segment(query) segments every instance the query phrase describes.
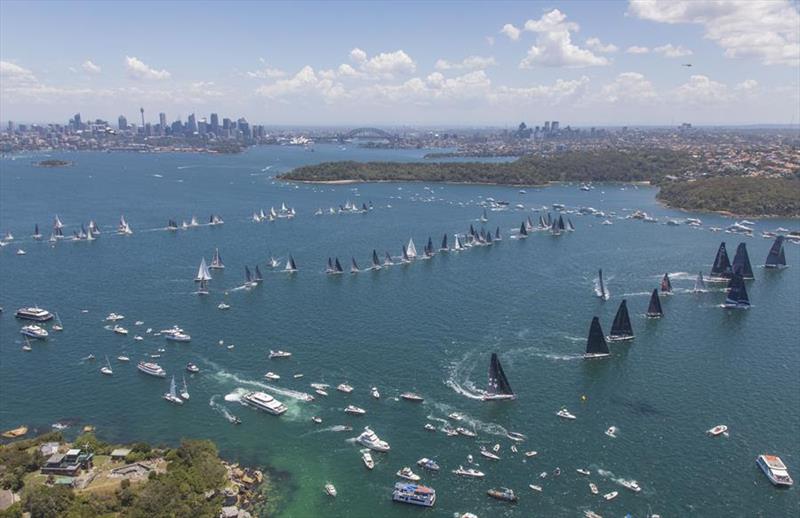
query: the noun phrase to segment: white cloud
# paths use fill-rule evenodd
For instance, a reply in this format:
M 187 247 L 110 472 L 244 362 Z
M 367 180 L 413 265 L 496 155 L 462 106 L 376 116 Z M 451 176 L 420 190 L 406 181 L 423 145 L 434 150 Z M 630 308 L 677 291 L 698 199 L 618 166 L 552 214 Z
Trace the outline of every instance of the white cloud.
M 682 45 L 674 46 L 670 43 L 666 44 L 655 48 L 654 47 L 653 52 L 662 54 L 668 58 L 675 58 L 692 55 L 693 53 L 690 49 L 684 48 Z
M 13 83 L 31 82 L 36 81 L 34 74 L 29 70 L 11 62 L 5 61 L 0 61 L 0 78 Z
M 82 63 L 81 68 L 85 71 L 91 74 L 99 74 L 101 71 L 101 67 L 97 65 L 88 59 Z
M 276 68 L 266 67 L 258 70 L 245 72 L 247 76 L 252 78 L 263 79 L 276 78 L 283 77 L 287 74 L 283 70 Z
M 364 63 L 367 59 L 367 53 L 359 48 L 355 48 L 351 50 L 350 55 L 351 60 L 357 63 Z
M 437 60 L 434 67 L 438 70 L 457 70 L 461 69 L 474 70 L 481 70 L 497 64 L 494 57 L 470 56 L 459 62 L 452 62 L 442 59 Z
M 654 86 L 645 76 L 640 73 L 632 72 L 625 72 L 618 75 L 613 82 L 604 86 L 600 92 L 599 99 L 603 101 L 613 103 L 622 102 L 651 101 L 657 97 Z
M 521 30 L 513 25 L 507 23 L 501 28 L 500 33 L 505 34 L 510 40 L 516 41 L 520 38 Z
M 735 88 L 737 90 L 748 92 L 750 92 L 758 88 L 759 84 L 756 80 L 748 79 L 744 81 L 737 84 Z
M 618 51 L 618 47 L 613 44 L 603 44 L 599 38 L 593 37 L 586 40 L 586 46 L 591 50 L 600 53 L 613 53 Z
M 152 68 L 137 58 L 126 56 L 125 61 L 126 68 L 130 77 L 134 79 L 138 79 L 159 80 L 168 79 L 172 76 L 167 70 L 159 70 Z
M 558 79 L 551 85 L 537 85 L 525 87 L 508 87 L 502 86 L 497 89 L 493 99 L 498 102 L 505 102 L 516 103 L 521 102 L 544 101 L 551 104 L 557 104 L 569 101 L 574 102 L 582 97 L 586 94 L 590 81 L 588 77 L 584 76 L 575 80 L 568 80 Z
M 344 77 L 356 77 L 360 75 L 360 73 L 348 64 L 341 64 L 337 70 L 338 75 Z
M 725 56 L 731 58 L 755 58 L 768 65 L 779 64 L 793 66 L 800 66 L 800 13 L 795 2 L 787 0 L 759 0 L 749 1 L 726 0 L 630 0 L 628 12 L 642 19 L 671 24 L 688 23 L 703 25 L 706 37 L 725 49 Z
M 675 89 L 674 94 L 677 100 L 684 103 L 694 105 L 700 104 L 704 105 L 724 102 L 731 100 L 727 85 L 712 80 L 708 77 L 703 75 L 692 75 L 688 82 L 681 85 Z
M 256 94 L 272 99 L 278 99 L 299 94 L 307 95 L 315 93 L 321 95 L 326 102 L 331 102 L 344 94 L 343 86 L 326 77 L 320 77 L 311 66 L 305 66 L 292 77 L 279 80 L 272 84 L 262 86 L 256 90 Z
M 361 63 L 363 70 L 373 75 L 382 76 L 391 76 L 401 73 L 412 73 L 416 70 L 416 65 L 412 59 L 402 50 L 391 52 L 378 54 Z
M 606 65 L 610 63 L 607 58 L 593 54 L 590 50 L 580 48 L 571 42 L 571 33 L 579 31 L 579 26 L 575 23 L 566 21 L 567 16 L 557 9 L 553 9 L 538 20 L 528 20 L 525 24 L 525 30 L 537 33 L 536 44 L 530 48 L 527 55 L 520 63 L 520 68 L 532 68 L 538 65 L 552 67 L 579 67 Z
M 648 47 L 640 46 L 631 46 L 627 48 L 625 52 L 629 54 L 646 54 L 650 52 L 650 50 Z

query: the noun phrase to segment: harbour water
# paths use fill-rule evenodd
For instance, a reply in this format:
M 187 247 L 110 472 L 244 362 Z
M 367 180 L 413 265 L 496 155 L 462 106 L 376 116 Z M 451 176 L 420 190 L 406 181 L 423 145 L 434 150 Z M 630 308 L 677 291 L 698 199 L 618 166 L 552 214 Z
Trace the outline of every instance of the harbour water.
M 798 227 L 798 220 L 757 220 L 755 237 L 709 232 L 708 226 L 727 227 L 733 220 L 710 214 L 686 214 L 659 206 L 652 188 L 601 184 L 587 193 L 572 185 L 535 188 L 423 184 L 310 185 L 276 182 L 273 175 L 298 165 L 326 160 L 415 160 L 423 151 L 379 151 L 318 145 L 313 153 L 298 147 L 259 147 L 238 155 L 88 153 L 52 155 L 75 162 L 71 167 L 48 169 L 31 166 L 42 155 L 7 157 L 0 161 L 0 231 L 16 237 L 0 254 L 0 430 L 24 424 L 43 429 L 64 418 L 95 425 L 102 439 L 175 444 L 182 437 L 211 438 L 226 457 L 280 471 L 281 516 L 412 516 L 421 510 L 390 502 L 396 471 L 422 457 L 436 458 L 443 471 L 422 479 L 437 490 L 436 516 L 470 511 L 480 516 L 578 516 L 588 508 L 606 516 L 645 516 L 649 509 L 664 516 L 796 516 L 800 508 L 798 488 L 775 490 L 754 464 L 758 453 L 780 454 L 796 481 L 800 470 L 800 246 L 786 242 L 788 270 L 768 272 L 761 268 L 772 241 L 758 237 L 759 231 Z M 373 249 L 397 256 L 410 237 L 420 250 L 430 235 L 437 247 L 443 235 L 481 227 L 479 203 L 489 197 L 511 202 L 510 210 L 490 213 L 486 228 L 501 228 L 503 242 L 378 271 L 329 277 L 323 273 L 328 256 L 338 256 L 347 270 L 351 257 L 367 267 Z M 738 242 L 746 241 L 757 279 L 747 283 L 753 307 L 747 311 L 724 310 L 722 285 L 709 285 L 709 293 L 691 293 L 697 271 L 708 273 L 720 240 L 726 240 L 731 258 Z M 555 203 L 618 213 L 612 225 L 601 225 L 602 218 L 570 215 L 578 231 L 555 237 L 540 232 L 523 241 L 509 235 L 532 210 Z M 581 359 L 590 322 L 597 315 L 607 333 L 621 299 L 628 299 L 636 340 L 611 345 L 611 358 L 589 361 Z M 58 313 L 66 328 L 24 353 L 15 308 L 36 304 Z M 497 352 L 518 400 L 485 404 L 474 397 L 485 385 L 490 352 Z M 367 472 L 352 439 L 367 424 L 392 445 L 391 453 L 375 454 L 376 468 Z M 277 418 L 242 406 L 236 400 L 246 389 L 269 391 L 290 408 Z M 93 218 L 104 232 L 95 242 L 45 241 L 57 213 L 67 236 Z M 180 379 L 189 360 L 203 370 L 187 378 L 191 400 L 178 408 L 161 399 L 172 373 Z M 218 246 L 227 269 L 213 272 L 209 297 L 196 296 L 193 279 L 202 256 L 209 260 Z M 657 321 L 644 319 L 649 293 L 669 271 L 675 293 L 662 299 L 665 317 Z M 476 429 L 476 439 L 423 430 L 425 422 L 441 427 L 454 410 L 467 415 L 460 425 Z M 622 219 L 635 208 L 660 218 L 701 217 L 703 229 Z M 253 223 L 251 213 L 284 203 L 298 212 L 293 220 Z M 374 204 L 369 214 L 313 216 L 315 210 L 349 202 Z M 156 361 L 168 371 L 167 381 L 138 373 L 135 362 L 166 348 Z M 175 344 L 145 333 L 178 324 L 193 336 L 190 344 Z M 168 219 L 207 222 L 211 213 L 222 215 L 225 224 L 165 232 Z M 471 453 L 486 479 L 463 479 L 450 474 Z M 487 488 L 512 487 L 521 499 L 516 506 L 489 500 Z M 266 279 L 258 288 L 242 290 L 244 267 L 259 265 Z M 292 254 L 300 270 L 293 276 L 266 266 L 271 254 L 284 260 Z M 314 382 L 331 384 L 330 395 L 309 403 L 297 398 Z M 124 313 L 127 338 L 103 328 L 109 312 Z M 598 268 L 603 268 L 611 300 L 601 301 L 593 293 Z M 609 503 L 589 492 L 589 481 L 620 495 Z M 501 444 L 499 463 L 478 456 L 479 447 Z M 506 431 L 522 432 L 529 438 L 512 454 Z M 709 438 L 704 432 L 718 423 L 729 426 L 730 437 Z M 130 237 L 113 233 L 122 213 L 135 231 Z M 291 350 L 291 360 L 267 360 L 269 349 Z M 643 490 L 635 494 L 619 485 L 619 479 L 637 479 Z M 421 405 L 397 399 L 410 389 L 426 398 Z M 342 411 L 350 403 L 367 409 L 365 417 L 349 416 Z M 554 413 L 565 405 L 578 419 L 563 422 Z M 30 239 L 35 222 L 46 236 L 41 243 Z M 322 492 L 327 480 L 337 486 L 336 500 Z M 349 396 L 333 389 L 344 381 L 356 388 Z M 107 354 L 115 375 L 98 373 Z M 230 425 L 224 412 L 239 416 L 243 424 Z M 603 434 L 612 425 L 620 428 L 616 440 Z M 263 379 L 267 370 L 283 376 L 278 382 Z M 370 398 L 370 386 L 381 389 L 381 400 Z M 114 359 L 123 352 L 132 358 L 127 365 Z M 574 471 L 583 466 L 593 472 L 588 478 Z M 538 478 L 560 466 L 562 475 Z M 223 300 L 232 306 L 227 312 L 216 309 Z M 531 483 L 543 486 L 540 494 L 527 489 Z M 334 431 L 347 423 L 353 432 Z M 99 361 L 81 361 L 92 353 Z

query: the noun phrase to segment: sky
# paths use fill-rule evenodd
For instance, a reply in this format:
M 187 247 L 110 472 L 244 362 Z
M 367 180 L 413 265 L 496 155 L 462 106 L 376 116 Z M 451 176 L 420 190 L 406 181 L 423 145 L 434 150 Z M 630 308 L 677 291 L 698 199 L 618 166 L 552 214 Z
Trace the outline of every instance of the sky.
M 697 125 L 765 124 L 800 124 L 800 3 L 796 0 L 665 0 L 480 2 L 476 1 L 330 2 L 59 2 L 0 1 L 0 121 L 64 123 L 77 111 L 86 119 L 116 120 L 120 114 L 137 123 L 141 106 L 148 122 L 158 122 L 158 112 L 165 112 L 169 121 L 195 113 L 199 119 L 212 113 L 269 125 L 489 126 L 540 125 L 546 120 L 559 120 L 562 126 L 666 125 L 687 122 Z

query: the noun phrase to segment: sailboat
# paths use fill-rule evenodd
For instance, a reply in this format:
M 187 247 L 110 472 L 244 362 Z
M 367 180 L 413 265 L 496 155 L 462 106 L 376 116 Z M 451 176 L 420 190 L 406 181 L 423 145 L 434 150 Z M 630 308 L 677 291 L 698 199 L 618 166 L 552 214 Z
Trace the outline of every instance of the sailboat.
M 219 252 L 218 248 L 215 248 L 215 250 L 214 255 L 210 264 L 210 268 L 213 269 L 224 269 L 225 267 L 220 255 Z
M 113 375 L 113 371 L 111 368 L 108 356 L 105 357 L 106 361 L 106 365 L 102 367 L 101 366 L 100 372 L 105 375 Z
M 488 221 L 487 212 L 486 214 L 486 210 L 484 207 L 483 211 L 480 221 L 484 223 Z
M 705 284 L 702 273 L 703 272 L 699 272 L 697 277 L 695 283 L 693 291 L 696 292 L 704 292 L 705 290 Z
M 448 250 L 448 241 L 446 232 L 443 236 L 440 248 L 440 252 L 447 252 Z
M 575 231 L 575 227 L 570 218 L 568 218 L 567 221 L 567 231 L 573 232 Z
M 63 329 L 63 325 L 57 312 L 56 311 L 55 316 L 56 323 L 54 323 L 51 327 L 53 331 L 62 331 Z
M 388 251 L 386 251 L 384 260 L 383 265 L 384 267 L 388 266 L 392 266 L 394 264 L 392 259 Z
M 530 232 L 534 230 L 533 222 L 532 221 L 530 217 L 529 215 L 525 221 L 525 227 L 528 232 Z
M 333 274 L 335 271 L 333 265 L 332 258 L 328 256 L 327 265 L 325 271 L 326 274 Z
M 285 271 L 289 273 L 293 273 L 297 272 L 298 268 L 297 270 L 296 264 L 292 256 L 290 255 L 285 267 L 284 270 Z
M 765 263 L 765 268 L 784 268 L 787 266 L 785 256 L 783 244 L 785 237 L 779 234 L 776 238 L 770 249 L 768 256 Z
M 162 396 L 163 398 L 168 401 L 175 404 L 182 405 L 184 402 L 177 394 L 175 381 L 174 376 L 172 376 L 170 386 L 170 390 Z
M 244 286 L 246 287 L 250 287 L 255 286 L 256 283 L 254 282 L 250 271 L 248 266 L 246 264 L 245 267 L 245 281 Z
M 613 322 L 610 334 L 606 339 L 609 341 L 622 341 L 634 339 L 634 336 L 625 298 L 623 299 L 619 306 L 619 307 Z
M 206 295 L 209 293 L 208 286 L 208 281 L 212 278 L 209 270 L 207 266 L 204 258 L 202 258 L 195 281 L 200 283 L 196 294 Z
M 599 269 L 598 278 L 598 285 L 599 283 L 598 290 L 599 290 L 598 297 L 602 300 L 608 300 L 608 293 L 605 288 L 602 269 Z
M 662 293 L 667 294 L 672 294 L 672 288 L 668 273 L 665 273 L 662 279 L 660 287 Z
M 131 228 L 123 215 L 120 219 L 117 232 L 121 235 L 130 235 L 133 233 Z
M 435 253 L 432 240 L 432 239 L 429 235 L 429 238 L 424 251 L 424 255 L 428 258 L 434 257 Z
M 722 242 L 719 247 L 712 267 L 710 276 L 708 280 L 711 282 L 726 282 L 731 278 L 733 273 L 726 249 L 725 242 Z
M 401 262 L 404 263 L 410 263 L 410 259 L 408 255 L 407 249 L 405 245 L 402 245 L 402 257 Z
M 358 273 L 359 273 L 360 270 L 358 266 L 354 257 L 352 257 L 351 260 L 351 267 L 350 272 L 351 274 Z
M 584 358 L 589 359 L 605 357 L 611 355 L 603 333 L 598 317 L 594 316 L 592 320 L 586 346 L 586 353 L 584 354 Z
M 92 229 L 92 223 L 90 222 L 88 229 L 89 230 L 85 232 L 85 237 L 87 241 L 94 241 L 96 238 Z
M 488 377 L 488 386 L 486 392 L 483 396 L 483 401 L 506 400 L 510 400 L 517 399 L 507 379 L 496 353 L 492 353 L 490 363 Z
M 96 222 L 94 220 L 90 220 L 88 227 L 89 231 L 89 233 L 94 234 L 94 238 L 100 235 L 101 233 L 100 229 Z
M 651 296 L 648 308 L 646 315 L 649 318 L 660 318 L 663 316 L 663 312 L 662 308 L 658 294 L 658 290 L 654 289 Z
M 406 257 L 410 260 L 414 260 L 417 256 L 417 252 L 413 241 L 413 237 L 409 241 L 408 245 L 406 248 Z
M 561 234 L 561 228 L 559 227 L 558 220 L 553 220 L 550 229 L 551 235 L 556 236 L 560 236 Z
M 280 263 L 278 259 L 273 256 L 270 256 L 269 265 L 272 269 L 277 268 L 280 266 Z
M 739 272 L 735 272 L 728 285 L 728 292 L 723 307 L 731 309 L 747 309 L 750 307 L 750 303 L 743 277 Z
M 38 224 L 35 224 L 35 228 L 34 233 L 32 237 L 36 240 L 40 240 L 42 239 L 42 235 L 39 229 Z
M 57 214 L 54 219 L 54 229 L 63 229 L 64 226 Z
M 263 282 L 263 277 L 260 271 L 260 269 L 258 265 L 255 266 L 255 271 L 253 279 L 254 284 L 258 284 L 262 282 Z
M 741 275 L 745 280 L 754 279 L 753 271 L 746 248 L 746 244 L 743 242 L 738 245 L 732 265 L 732 271 Z
M 381 266 L 377 253 L 375 249 L 373 249 L 371 270 L 375 271 L 381 269 Z
M 333 274 L 339 274 L 343 273 L 343 269 L 338 259 L 336 256 L 333 268 Z
M 463 250 L 465 248 L 464 247 L 461 242 L 459 237 L 456 233 L 454 236 L 454 240 L 453 251 L 454 251 L 458 252 Z
M 182 390 L 181 388 L 180 397 L 184 400 L 189 400 L 190 398 L 186 381 L 184 375 L 183 379 Z
M 495 241 L 499 241 L 502 240 L 502 236 L 501 235 L 499 225 L 496 229 L 494 239 Z
M 191 218 L 190 223 L 190 227 L 195 227 L 199 226 L 199 223 L 196 217 L 196 216 L 193 215 Z
M 523 239 L 528 237 L 528 231 L 526 227 L 524 220 L 521 224 L 519 231 L 519 237 Z

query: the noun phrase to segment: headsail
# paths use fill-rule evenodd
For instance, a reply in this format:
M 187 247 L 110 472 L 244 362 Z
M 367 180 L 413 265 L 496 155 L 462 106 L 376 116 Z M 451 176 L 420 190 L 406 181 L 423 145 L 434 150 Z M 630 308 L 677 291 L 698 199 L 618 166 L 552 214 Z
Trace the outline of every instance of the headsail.
M 354 257 L 352 257 L 351 260 L 351 273 L 358 273 L 360 270 L 358 266 Z
M 672 288 L 668 273 L 665 273 L 662 279 L 660 288 L 663 293 L 672 293 Z
M 197 282 L 207 281 L 211 279 L 211 275 L 204 258 L 202 258 L 195 280 Z
M 258 265 L 256 265 L 255 268 L 255 274 L 253 278 L 253 282 L 259 283 L 263 281 L 263 277 L 260 270 Z
M 619 307 L 613 322 L 609 337 L 610 340 L 619 340 L 632 339 L 634 336 L 625 298 L 623 299 L 619 306 Z
M 610 352 L 603 333 L 598 317 L 594 316 L 592 320 L 587 341 L 586 348 L 585 358 L 593 358 L 607 356 L 611 353 Z
M 743 277 L 739 272 L 735 272 L 728 285 L 728 292 L 724 306 L 730 308 L 746 309 L 750 307 L 750 303 Z
M 386 251 L 384 261 L 384 266 L 389 266 L 393 265 L 393 262 L 391 257 L 388 251 Z
M 711 274 L 712 277 L 721 278 L 732 278 L 732 270 L 726 249 L 725 242 L 722 242 L 719 247 L 712 267 Z
M 515 395 L 507 379 L 496 353 L 492 353 L 490 363 L 488 377 L 488 385 L 485 399 L 514 399 Z
M 654 289 L 651 295 L 649 305 L 646 316 L 653 318 L 659 318 L 663 316 L 663 312 L 662 308 L 658 294 L 658 290 Z
M 337 273 L 342 273 L 343 271 L 343 269 L 339 261 L 338 257 L 336 257 L 335 260 L 334 267 L 334 271 Z
M 409 259 L 413 259 L 417 257 L 417 253 L 413 240 L 413 238 L 411 238 L 406 249 L 406 254 Z
M 297 271 L 297 268 L 294 260 L 292 255 L 290 255 L 285 267 L 285 271 L 292 273 Z
M 786 262 L 783 244 L 784 240 L 784 236 L 777 236 L 769 252 L 765 265 L 766 268 L 780 268 L 786 266 Z
M 734 273 L 738 273 L 745 279 L 754 279 L 753 271 L 746 248 L 746 244 L 743 242 L 738 245 L 732 265 L 732 270 Z

